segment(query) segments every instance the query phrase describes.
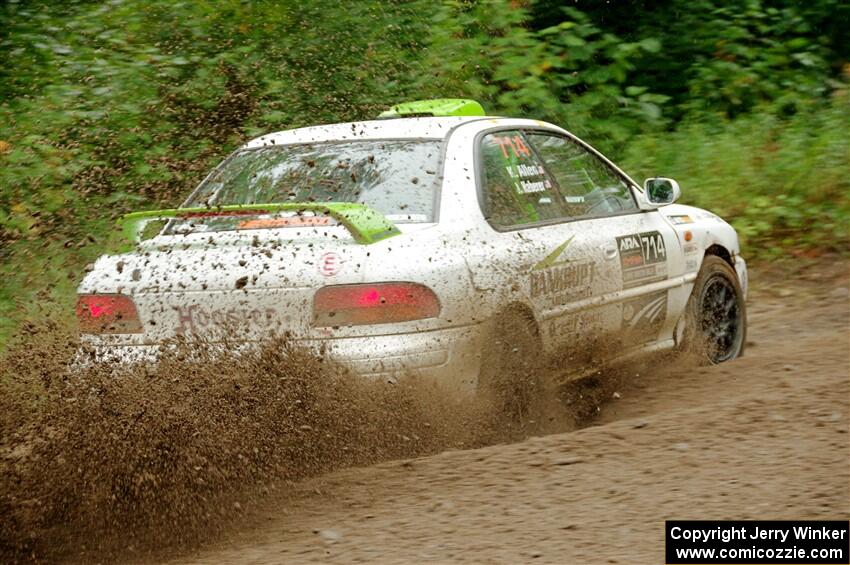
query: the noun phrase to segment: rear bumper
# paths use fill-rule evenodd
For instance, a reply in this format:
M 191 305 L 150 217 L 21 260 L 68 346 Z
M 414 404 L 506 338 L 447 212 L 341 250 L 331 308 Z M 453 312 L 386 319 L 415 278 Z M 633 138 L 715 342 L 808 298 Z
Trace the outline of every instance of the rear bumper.
M 405 334 L 307 340 L 294 340 L 298 344 L 322 352 L 329 357 L 347 366 L 357 373 L 368 377 L 388 377 L 404 373 L 410 373 L 437 381 L 443 385 L 464 390 L 474 390 L 477 382 L 484 332 L 482 323 L 468 326 Z M 156 360 L 161 351 L 161 345 L 122 345 L 104 344 L 95 337 L 90 336 L 85 339 L 87 346 L 94 352 L 94 360 L 105 362 L 150 362 Z M 250 347 L 253 343 L 243 343 L 244 347 Z

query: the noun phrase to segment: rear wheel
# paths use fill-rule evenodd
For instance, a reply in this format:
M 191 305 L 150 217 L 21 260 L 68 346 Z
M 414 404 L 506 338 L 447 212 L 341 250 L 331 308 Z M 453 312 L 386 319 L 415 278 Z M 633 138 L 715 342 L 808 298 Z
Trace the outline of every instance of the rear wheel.
M 706 256 L 696 281 L 686 311 L 683 349 L 698 356 L 702 361 L 711 364 L 721 363 L 739 357 L 743 353 L 746 335 L 746 308 L 743 293 L 737 275 L 730 265 L 717 256 Z
M 541 347 L 536 324 L 530 315 L 520 312 L 509 312 L 496 317 L 491 336 L 484 348 L 479 380 L 479 391 L 491 398 L 500 412 L 516 420 L 522 420 L 528 415 L 536 399 L 540 397 L 541 387 L 539 372 L 541 364 Z

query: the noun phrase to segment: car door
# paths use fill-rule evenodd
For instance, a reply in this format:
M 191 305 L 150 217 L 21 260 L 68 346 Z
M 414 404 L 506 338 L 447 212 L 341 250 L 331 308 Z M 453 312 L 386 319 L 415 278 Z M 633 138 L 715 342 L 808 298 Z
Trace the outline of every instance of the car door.
M 631 348 L 641 346 L 670 336 L 675 322 L 671 313 L 669 280 L 681 274 L 684 268 L 682 251 L 676 233 L 657 211 L 641 211 L 636 202 L 632 181 L 588 146 L 574 138 L 550 130 L 531 130 L 525 132 L 528 143 L 543 163 L 554 182 L 567 216 L 573 219 L 570 230 L 590 234 L 587 238 L 591 243 L 584 252 L 595 255 L 599 271 L 596 277 L 596 306 L 597 328 L 606 340 L 598 349 L 607 357 L 615 357 Z M 566 318 L 563 314 L 576 309 L 576 305 L 567 304 L 546 313 L 553 318 Z
M 479 249 L 469 257 L 475 278 L 486 287 L 488 281 L 500 281 L 501 307 L 516 301 L 532 306 L 545 346 L 550 350 L 556 347 L 568 353 L 576 364 L 588 360 L 591 347 L 604 328 L 602 312 L 597 306 L 598 299 L 619 289 L 619 280 L 605 274 L 608 270 L 600 247 L 608 241 L 604 236 L 568 215 L 564 197 L 558 190 L 556 181 L 522 131 L 515 129 L 502 129 L 483 133 L 478 142 L 479 187 L 483 214 L 494 231 L 488 239 L 492 251 Z

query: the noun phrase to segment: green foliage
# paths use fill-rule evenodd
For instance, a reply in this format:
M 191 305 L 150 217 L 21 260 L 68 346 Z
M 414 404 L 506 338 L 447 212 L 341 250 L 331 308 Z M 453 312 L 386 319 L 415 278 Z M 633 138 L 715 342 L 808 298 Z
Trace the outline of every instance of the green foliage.
M 563 9 L 563 19 L 555 25 L 538 30 L 529 29 L 530 14 L 514 2 L 501 1 L 476 3 L 445 3 L 437 14 L 430 47 L 423 59 L 425 67 L 433 71 L 422 75 L 416 82 L 416 91 L 433 97 L 442 92 L 458 93 L 482 101 L 488 109 L 497 114 L 544 119 L 560 124 L 581 135 L 593 135 L 610 148 L 624 143 L 632 134 L 662 126 L 661 106 L 668 98 L 652 93 L 647 87 L 629 86 L 628 75 L 640 58 L 659 49 L 659 42 L 651 37 L 635 42 L 625 42 L 593 25 L 583 13 L 573 9 Z
M 232 0 L 224 2 L 151 2 L 71 3 L 57 17 L 51 3 L 9 4 L 2 23 L 8 26 L 8 42 L 22 62 L 20 76 L 12 67 L 18 59 L 4 60 L 4 75 L 17 77 L 3 83 L 8 100 L 1 106 L 0 138 L 5 148 L 0 176 L 0 228 L 6 240 L 47 235 L 45 217 L 33 213 L 63 214 L 63 224 L 86 213 L 92 203 L 139 205 L 127 194 L 153 201 L 176 202 L 210 165 L 251 133 L 324 121 L 361 117 L 383 106 L 368 98 L 379 91 L 394 99 L 387 75 L 398 74 L 399 36 L 381 26 L 404 16 L 409 6 L 392 13 L 377 5 L 344 18 L 326 18 L 323 13 L 336 5 L 331 2 L 311 2 L 309 6 Z M 78 206 L 83 199 L 89 207 Z
M 705 24 L 698 28 L 697 40 L 713 50 L 699 53 L 692 63 L 689 94 L 685 107 L 697 111 L 720 111 L 732 116 L 748 111 L 760 103 L 771 101 L 782 107 L 794 107 L 798 102 L 819 98 L 829 89 L 823 78 L 826 74 L 825 48 L 807 35 L 811 27 L 796 7 L 766 7 L 758 0 L 750 0 L 743 6 L 726 5 L 712 9 Z
M 623 165 L 643 178 L 653 176 L 672 176 L 682 184 L 684 202 L 709 209 L 730 221 L 738 231 L 748 256 L 781 255 L 815 248 L 846 252 L 850 245 L 850 141 L 846 133 L 850 130 L 850 91 L 839 92 L 830 106 L 795 115 L 788 120 L 762 112 L 730 121 L 713 124 L 695 121 L 682 124 L 675 132 L 637 137 L 630 144 L 622 160 Z
M 850 58 L 850 4 L 833 0 L 724 0 L 659 0 L 648 5 L 642 0 L 623 0 L 619 2 L 582 3 L 581 8 L 593 23 L 630 42 L 653 38 L 661 47 L 636 60 L 628 79 L 629 84 L 642 86 L 670 98 L 664 109 L 665 117 L 677 119 L 687 115 L 720 113 L 730 118 L 770 102 L 787 113 L 821 100 L 834 87 L 833 80 Z M 539 30 L 561 20 L 562 1 L 540 0 L 533 4 L 533 26 Z

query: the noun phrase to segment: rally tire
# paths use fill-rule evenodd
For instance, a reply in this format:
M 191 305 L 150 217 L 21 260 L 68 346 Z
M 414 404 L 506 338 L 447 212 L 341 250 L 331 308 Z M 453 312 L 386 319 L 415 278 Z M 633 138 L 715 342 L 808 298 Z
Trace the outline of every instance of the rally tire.
M 735 271 L 726 261 L 716 256 L 706 256 L 696 280 L 686 308 L 682 347 L 687 354 L 695 356 L 704 364 L 717 364 L 737 358 L 743 354 L 746 341 L 747 318 L 744 294 Z

